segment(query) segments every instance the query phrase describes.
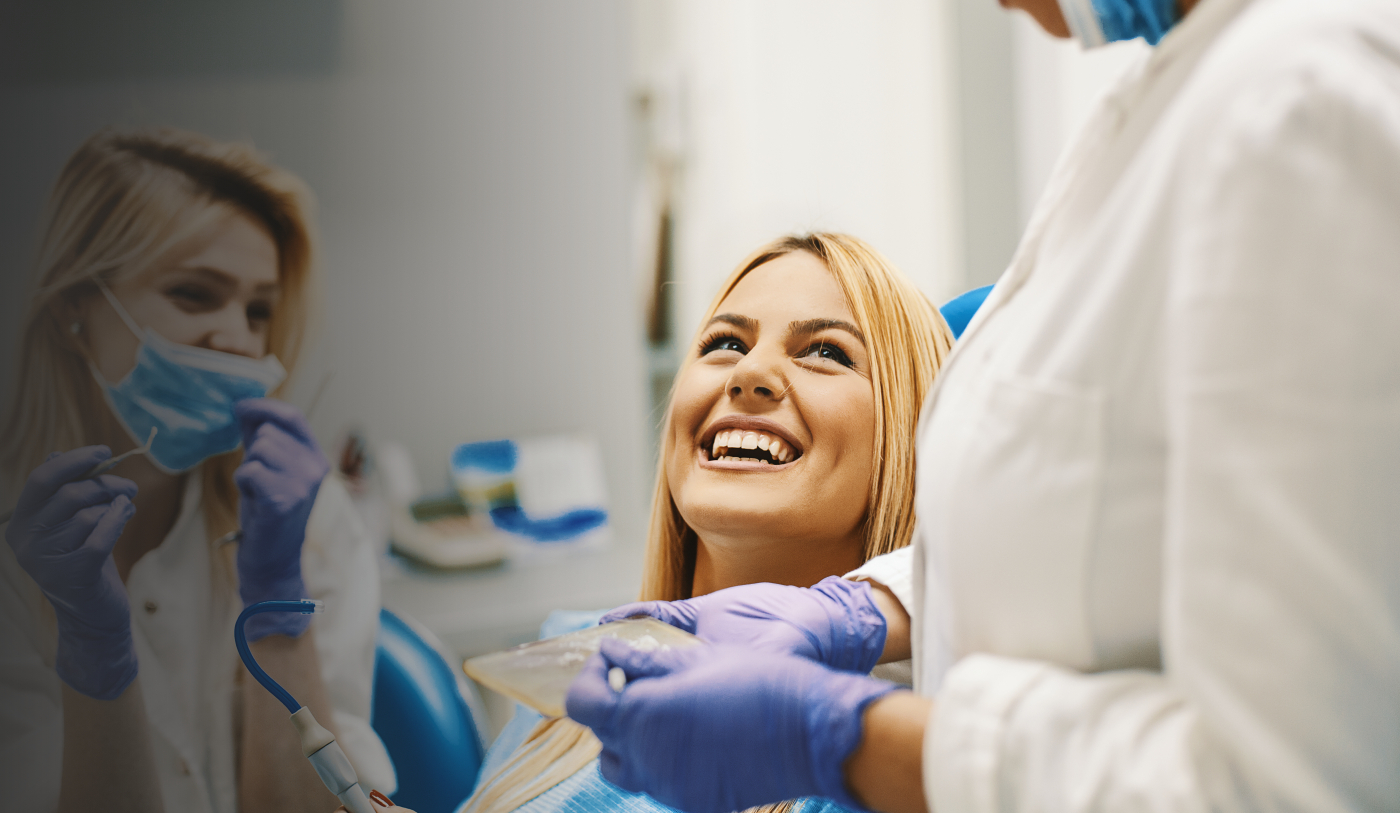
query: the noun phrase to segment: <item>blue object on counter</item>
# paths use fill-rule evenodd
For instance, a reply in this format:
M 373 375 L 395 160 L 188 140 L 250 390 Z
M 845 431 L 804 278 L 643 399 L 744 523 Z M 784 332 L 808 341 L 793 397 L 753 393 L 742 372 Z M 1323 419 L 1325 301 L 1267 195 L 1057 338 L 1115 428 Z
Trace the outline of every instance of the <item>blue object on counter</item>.
M 453 452 L 451 463 L 453 469 L 472 467 L 493 473 L 504 474 L 512 472 L 517 462 L 517 451 L 515 443 L 510 440 L 498 440 L 459 445 Z
M 505 506 L 491 509 L 492 522 L 500 529 L 527 537 L 537 542 L 554 542 L 573 539 L 606 523 L 608 513 L 600 509 L 577 509 L 558 516 L 545 519 L 530 519 L 519 506 Z

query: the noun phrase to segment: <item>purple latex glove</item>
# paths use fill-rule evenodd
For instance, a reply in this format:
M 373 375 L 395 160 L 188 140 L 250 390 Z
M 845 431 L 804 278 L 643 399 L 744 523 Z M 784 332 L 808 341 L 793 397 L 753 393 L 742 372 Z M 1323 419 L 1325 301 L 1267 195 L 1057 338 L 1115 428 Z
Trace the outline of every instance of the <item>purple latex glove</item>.
M 600 653 L 591 659 L 571 685 L 566 706 L 569 717 L 592 729 L 603 745 L 599 763 L 604 777 L 624 790 L 645 792 L 662 803 L 690 813 L 724 813 L 805 796 L 823 796 L 855 810 L 861 807 L 845 787 L 843 764 L 860 742 L 865 706 L 898 686 L 866 676 L 830 669 L 801 656 L 757 652 L 741 647 L 723 645 L 642 652 L 617 639 L 603 639 Z M 609 685 L 608 672 L 613 666 L 622 668 L 629 681 L 619 694 Z
M 236 560 L 240 594 L 246 606 L 265 600 L 295 600 L 306 596 L 301 567 L 301 554 L 307 523 L 320 485 L 330 468 L 301 413 L 287 403 L 265 398 L 241 401 L 233 407 L 244 437 L 244 460 L 233 476 L 240 493 L 240 522 L 242 535 Z M 249 641 L 255 641 L 272 634 L 299 636 L 309 625 L 311 616 L 298 613 L 267 613 L 250 618 L 245 627 Z
M 841 670 L 868 673 L 877 663 L 885 645 L 886 621 L 874 603 L 870 583 L 852 581 L 833 576 L 808 589 L 767 583 L 741 585 L 691 599 L 672 602 L 653 601 L 630 604 L 612 610 L 601 618 L 600 624 L 638 615 L 647 615 L 716 643 L 730 643 L 769 652 L 796 654 Z
M 56 668 L 59 677 L 78 692 L 103 701 L 119 697 L 137 675 L 137 661 L 132 638 L 128 597 L 110 553 L 135 509 L 132 501 L 138 489 L 132 481 L 109 474 L 90 479 L 78 479 L 112 455 L 106 446 L 92 446 L 52 455 L 31 473 L 22 491 L 5 535 L 20 565 L 34 580 L 55 609 L 58 633 Z

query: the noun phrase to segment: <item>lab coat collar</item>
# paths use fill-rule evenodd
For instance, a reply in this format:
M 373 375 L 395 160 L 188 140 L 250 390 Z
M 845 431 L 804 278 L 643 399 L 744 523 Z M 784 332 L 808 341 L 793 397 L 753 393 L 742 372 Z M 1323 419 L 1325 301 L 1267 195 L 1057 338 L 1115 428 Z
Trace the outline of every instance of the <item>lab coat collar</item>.
M 1092 160 L 1120 130 L 1128 118 L 1142 103 L 1169 66 L 1183 59 L 1198 59 L 1219 35 L 1253 0 L 1201 0 L 1198 4 L 1153 50 L 1150 56 L 1134 70 L 1130 71 L 1105 98 L 1069 151 L 1061 157 L 1034 211 L 1010 264 L 964 332 L 930 391 L 920 415 L 919 434 L 931 412 L 946 375 L 991 316 L 1010 300 L 1034 270 L 1043 237 L 1071 194 L 1092 167 Z

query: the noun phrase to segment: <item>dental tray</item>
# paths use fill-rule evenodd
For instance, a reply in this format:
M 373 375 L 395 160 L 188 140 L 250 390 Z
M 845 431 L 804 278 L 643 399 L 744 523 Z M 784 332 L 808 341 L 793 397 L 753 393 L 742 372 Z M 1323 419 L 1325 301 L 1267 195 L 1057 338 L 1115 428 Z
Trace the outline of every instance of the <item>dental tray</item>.
M 702 644 L 701 638 L 651 618 L 631 618 L 530 643 L 506 650 L 469 659 L 464 662 L 464 671 L 482 685 L 531 707 L 550 717 L 565 717 L 565 700 L 569 685 L 592 654 L 598 651 L 604 638 L 610 637 L 622 640 L 639 650 L 652 651 L 685 648 Z

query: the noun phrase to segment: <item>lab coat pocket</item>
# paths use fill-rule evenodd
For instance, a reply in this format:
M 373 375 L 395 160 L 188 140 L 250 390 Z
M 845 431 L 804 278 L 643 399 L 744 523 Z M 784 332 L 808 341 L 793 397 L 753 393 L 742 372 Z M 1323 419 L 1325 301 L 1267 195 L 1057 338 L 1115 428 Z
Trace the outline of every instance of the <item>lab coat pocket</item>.
M 958 473 L 951 508 L 951 580 L 957 599 L 960 655 L 980 651 L 1012 656 L 1052 660 L 1070 667 L 1087 668 L 1093 663 L 1094 650 L 1087 610 L 1087 574 L 1103 467 L 1103 394 L 1058 383 L 1001 375 L 987 381 L 975 434 Z

